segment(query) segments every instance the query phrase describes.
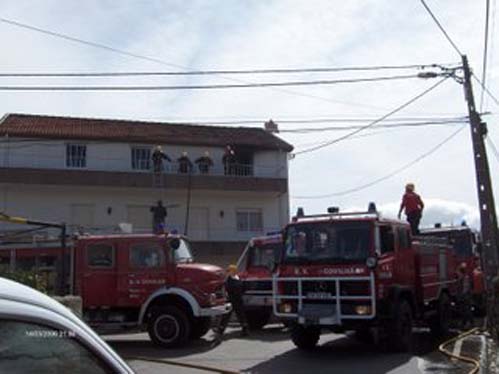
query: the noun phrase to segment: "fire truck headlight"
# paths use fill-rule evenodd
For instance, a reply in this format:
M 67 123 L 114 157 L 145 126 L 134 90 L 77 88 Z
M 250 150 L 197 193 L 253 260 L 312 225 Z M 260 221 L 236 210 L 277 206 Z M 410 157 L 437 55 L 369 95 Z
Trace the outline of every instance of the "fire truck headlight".
M 215 293 L 211 293 L 209 296 L 209 304 L 211 305 L 215 305 L 217 300 L 217 295 Z
M 366 259 L 366 265 L 369 269 L 373 270 L 372 269 L 376 268 L 378 262 L 376 257 L 371 256 Z
M 288 303 L 282 303 L 280 307 L 282 313 L 291 313 L 293 308 L 292 309 L 292 305 Z
M 359 305 L 355 307 L 355 313 L 358 315 L 366 315 L 371 313 L 371 307 L 367 305 Z

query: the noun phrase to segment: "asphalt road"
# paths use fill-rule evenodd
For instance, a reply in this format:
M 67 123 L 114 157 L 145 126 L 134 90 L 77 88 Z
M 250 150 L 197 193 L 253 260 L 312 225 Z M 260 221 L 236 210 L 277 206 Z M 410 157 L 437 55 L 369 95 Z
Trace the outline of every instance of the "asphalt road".
M 435 341 L 427 330 L 421 329 L 414 332 L 414 350 L 409 354 L 401 354 L 387 353 L 382 347 L 357 341 L 353 336 L 330 334 L 323 335 L 316 350 L 309 352 L 298 351 L 289 339 L 289 334 L 278 325 L 272 325 L 259 332 L 252 333 L 249 337 L 241 338 L 238 329 L 229 328 L 221 345 L 213 346 L 211 342 L 212 337 L 210 333 L 201 339 L 193 342 L 181 349 L 165 350 L 154 346 L 149 340 L 147 334 L 122 335 L 105 337 L 114 349 L 125 358 L 132 356 L 143 356 L 148 358 L 169 360 L 255 374 L 296 373 L 316 374 L 327 373 L 377 374 L 388 373 L 467 373 L 466 367 L 459 363 L 450 361 L 437 351 L 438 344 L 443 340 Z M 161 373 L 197 374 L 208 372 L 193 369 L 144 361 L 128 360 L 131 365 L 137 372 L 146 374 Z

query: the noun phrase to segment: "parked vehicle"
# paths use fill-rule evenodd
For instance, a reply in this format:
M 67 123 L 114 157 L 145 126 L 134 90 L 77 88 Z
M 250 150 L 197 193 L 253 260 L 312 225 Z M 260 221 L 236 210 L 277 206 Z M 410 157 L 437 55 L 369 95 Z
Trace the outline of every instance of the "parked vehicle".
M 230 312 L 230 304 L 226 302 L 224 286 L 224 273 L 222 269 L 213 265 L 195 263 L 191 253 L 190 245 L 187 239 L 179 235 L 142 235 L 79 236 L 64 250 L 69 258 L 67 266 L 70 270 L 67 282 L 73 294 L 81 296 L 83 308 L 83 318 L 91 326 L 101 333 L 137 330 L 147 330 L 152 341 L 162 347 L 175 347 L 202 336 L 210 329 L 212 317 Z M 43 253 L 45 263 L 48 255 L 54 257 L 50 262 L 56 272 L 60 266 L 61 248 L 32 248 L 0 250 L 4 256 L 9 253 L 9 262 L 16 269 L 16 262 L 36 264 L 40 263 L 38 252 Z
M 282 245 L 282 235 L 279 233 L 265 236 L 257 237 L 251 239 L 237 262 L 238 271 L 238 275 L 244 284 L 244 289 L 243 302 L 249 327 L 254 330 L 263 328 L 269 321 L 272 315 L 272 282 L 271 265 L 277 261 Z
M 456 260 L 460 264 L 464 263 L 467 274 L 471 280 L 473 307 L 477 315 L 484 315 L 486 308 L 485 276 L 480 261 L 481 244 L 478 233 L 464 223 L 460 226 L 443 226 L 436 224 L 434 228 L 422 229 L 420 235 L 425 236 L 437 237 L 442 238 L 450 244 L 456 256 Z
M 447 331 L 450 319 L 451 304 L 456 292 L 456 260 L 451 248 L 438 238 L 411 237 L 410 228 L 406 222 L 382 218 L 376 211 L 374 204 L 366 212 L 339 213 L 336 209 L 327 214 L 307 216 L 300 214 L 286 227 L 283 235 L 284 247 L 273 281 L 273 306 L 276 317 L 292 319 L 291 338 L 298 348 L 309 349 L 316 345 L 323 330 L 328 329 L 337 332 L 353 330 L 362 338 L 367 338 L 374 332 L 374 336 L 382 337 L 393 350 L 404 351 L 410 349 L 412 338 L 412 328 L 415 323 L 428 325 L 434 334 L 442 334 Z
M 132 369 L 90 328 L 70 311 L 53 299 L 31 288 L 0 277 L 0 373 L 21 373 L 34 372 L 42 374 L 53 373 L 133 373 Z

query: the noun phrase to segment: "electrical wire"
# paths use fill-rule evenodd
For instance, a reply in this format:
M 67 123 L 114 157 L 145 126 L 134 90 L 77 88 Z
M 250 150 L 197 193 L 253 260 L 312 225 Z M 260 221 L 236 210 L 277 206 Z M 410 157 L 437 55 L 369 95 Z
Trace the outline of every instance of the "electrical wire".
M 444 35 L 449 42 L 459 55 L 461 58 L 462 54 L 461 52 L 457 46 L 450 37 L 439 21 L 431 10 L 426 3 L 425 0 L 420 0 L 422 4 L 426 10 L 432 18 Z
M 211 75 L 264 74 L 285 74 L 308 73 L 342 72 L 351 71 L 367 71 L 390 70 L 417 69 L 431 68 L 447 66 L 455 66 L 455 63 L 447 63 L 443 64 L 428 64 L 396 65 L 368 66 L 330 67 L 304 68 L 286 68 L 264 69 L 228 70 L 210 70 L 188 71 L 146 71 L 124 72 L 59 72 L 55 73 L 43 72 L 15 73 L 16 72 L 0 73 L 0 77 L 26 78 L 41 77 L 45 78 L 64 77 L 106 77 L 151 76 L 178 76 Z
M 419 78 L 416 74 L 406 75 L 386 76 L 367 78 L 355 78 L 328 80 L 294 81 L 280 82 L 267 82 L 255 83 L 233 84 L 188 85 L 154 86 L 0 86 L 0 91 L 139 91 L 162 90 L 196 90 L 219 89 L 259 88 L 266 87 L 304 86 L 327 85 L 350 83 L 360 83 L 397 80 Z
M 332 145 L 344 140 L 381 122 L 390 116 L 402 110 L 419 99 L 427 94 L 436 88 L 441 84 L 449 78 L 447 76 L 442 79 L 433 85 L 422 92 L 386 114 L 372 122 L 347 134 L 327 142 L 322 145 L 317 146 L 308 148 L 304 150 L 294 153 L 295 157 L 297 155 L 313 152 L 318 150 Z
M 486 82 L 487 63 L 488 55 L 488 42 L 489 16 L 490 4 L 490 0 L 486 0 L 486 12 L 485 16 L 484 39 L 484 49 L 483 53 L 482 76 L 482 85 L 485 86 Z M 480 97 L 480 113 L 483 109 L 484 99 L 484 90 L 482 89 Z
M 482 83 L 478 77 L 472 72 L 472 77 L 479 83 L 483 90 L 484 91 L 488 94 L 491 99 L 498 105 L 499 105 L 499 101 L 483 83 L 482 85 Z
M 105 45 L 100 43 L 89 41 L 74 37 L 61 33 L 48 30 L 0 17 L 0 22 L 40 33 L 65 40 L 112 52 L 123 56 L 132 57 L 138 59 L 184 70 L 190 70 L 183 66 L 165 61 L 157 58 L 141 55 Z M 269 87 L 269 89 L 291 95 L 303 97 L 332 103 L 360 107 L 358 106 L 385 110 L 384 108 L 380 108 L 366 103 L 358 103 L 322 97 L 317 95 L 307 93 L 294 91 L 282 88 L 274 87 Z M 236 82 L 249 83 L 247 81 L 230 77 L 221 77 L 226 80 Z
M 448 142 L 456 136 L 467 126 L 463 124 L 463 126 L 432 148 L 415 159 L 408 163 L 394 170 L 388 174 L 382 177 L 376 179 L 368 183 L 363 184 L 359 186 L 341 191 L 338 192 L 320 195 L 300 196 L 292 196 L 293 199 L 320 199 L 338 196 L 342 196 L 358 192 L 373 186 L 382 182 L 402 172 L 431 155 Z
M 300 133 L 304 134 L 309 133 L 323 132 L 334 131 L 344 131 L 348 130 L 359 129 L 364 126 L 333 126 L 331 127 L 302 128 L 300 128 L 279 130 L 279 133 Z M 447 120 L 449 121 L 423 122 L 416 122 L 400 123 L 380 125 L 376 126 L 376 128 L 392 128 L 409 127 L 432 126 L 447 126 L 451 125 L 465 122 L 465 120 L 455 121 L 457 120 Z

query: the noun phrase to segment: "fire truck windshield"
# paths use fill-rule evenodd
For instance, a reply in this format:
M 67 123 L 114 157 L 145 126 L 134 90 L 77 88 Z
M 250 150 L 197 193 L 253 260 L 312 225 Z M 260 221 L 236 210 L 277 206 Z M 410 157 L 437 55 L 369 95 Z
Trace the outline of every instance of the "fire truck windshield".
M 371 225 L 366 222 L 337 222 L 329 223 L 307 223 L 291 225 L 287 229 L 285 237 L 285 245 L 284 262 L 334 262 L 338 263 L 363 261 L 368 257 L 371 239 L 370 231 Z

